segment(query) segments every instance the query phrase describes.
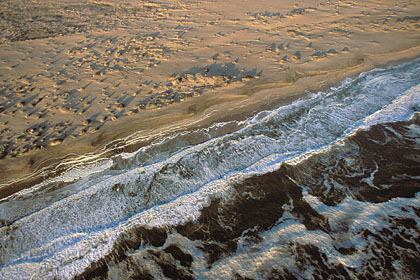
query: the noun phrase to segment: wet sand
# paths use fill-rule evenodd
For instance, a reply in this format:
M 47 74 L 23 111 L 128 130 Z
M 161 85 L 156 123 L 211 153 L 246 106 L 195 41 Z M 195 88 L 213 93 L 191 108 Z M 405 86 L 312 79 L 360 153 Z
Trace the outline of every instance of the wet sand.
M 92 161 L 123 151 L 131 151 L 160 137 L 185 130 L 208 126 L 214 122 L 243 119 L 258 111 L 288 103 L 308 93 L 325 89 L 345 79 L 376 67 L 414 58 L 420 56 L 420 5 L 414 1 L 365 1 L 361 3 L 350 1 L 303 1 L 295 2 L 266 0 L 255 3 L 251 1 L 208 1 L 178 3 L 167 0 L 158 3 L 126 1 L 122 4 L 118 1 L 63 1 L 46 4 L 36 1 L 6 1 L 0 9 L 3 15 L 0 25 L 0 132 L 0 197 L 4 197 L 65 170 L 80 162 Z

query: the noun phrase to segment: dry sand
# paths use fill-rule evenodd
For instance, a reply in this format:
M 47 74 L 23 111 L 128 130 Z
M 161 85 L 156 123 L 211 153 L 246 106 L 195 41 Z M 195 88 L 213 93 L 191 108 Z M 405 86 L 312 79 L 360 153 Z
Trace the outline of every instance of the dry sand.
M 183 130 L 206 126 L 217 121 L 246 118 L 258 110 L 275 106 L 301 97 L 308 91 L 315 92 L 333 85 L 343 79 L 373 68 L 420 56 L 420 3 L 414 0 L 400 1 L 296 1 L 274 0 L 151 1 L 35 0 L 5 0 L 0 6 L 0 198 L 60 172 L 79 162 L 91 160 L 125 150 L 133 150 L 159 137 Z

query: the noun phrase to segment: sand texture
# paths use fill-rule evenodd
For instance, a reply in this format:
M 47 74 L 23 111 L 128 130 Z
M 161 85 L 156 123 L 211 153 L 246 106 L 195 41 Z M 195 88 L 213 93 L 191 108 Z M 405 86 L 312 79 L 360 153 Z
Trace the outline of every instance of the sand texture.
M 420 3 L 414 0 L 400 1 L 324 1 L 228 0 L 198 1 L 126 1 L 60 0 L 49 1 L 31 0 L 4 0 L 0 6 L 0 177 L 1 198 L 62 171 L 78 161 L 93 160 L 119 151 L 136 149 L 143 144 L 173 132 L 205 126 L 218 121 L 243 118 L 258 110 L 271 107 L 326 88 L 346 78 L 380 66 L 420 56 Z

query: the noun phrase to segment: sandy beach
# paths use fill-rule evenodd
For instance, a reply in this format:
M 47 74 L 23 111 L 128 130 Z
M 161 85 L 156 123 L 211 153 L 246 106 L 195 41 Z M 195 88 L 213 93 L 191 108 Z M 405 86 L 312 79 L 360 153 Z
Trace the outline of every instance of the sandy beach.
M 1 79 L 0 128 L 0 172 L 2 197 L 30 185 L 67 167 L 83 154 L 92 153 L 83 159 L 105 156 L 104 151 L 111 146 L 118 146 L 119 151 L 124 149 L 133 150 L 160 137 L 179 131 L 207 126 L 218 121 L 244 118 L 259 110 L 287 103 L 310 92 L 322 90 L 342 80 L 373 68 L 420 56 L 419 18 L 420 8 L 416 1 L 296 1 L 222 1 L 143 1 L 69 1 L 4 1 L 1 6 L 0 37 L 0 75 Z M 116 139 L 118 144 L 108 144 Z

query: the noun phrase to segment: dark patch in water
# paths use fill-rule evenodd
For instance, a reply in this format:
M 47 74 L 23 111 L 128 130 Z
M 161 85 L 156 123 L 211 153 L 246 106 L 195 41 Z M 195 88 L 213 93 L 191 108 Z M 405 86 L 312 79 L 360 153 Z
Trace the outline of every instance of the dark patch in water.
M 420 176 L 420 158 L 417 156 L 420 155 L 420 146 L 416 142 L 417 135 L 410 135 L 407 127 L 397 123 L 392 124 L 375 126 L 368 131 L 364 131 L 355 136 L 353 140 L 358 144 L 361 149 L 361 157 L 366 161 L 374 162 L 378 167 L 373 179 L 373 183 L 376 188 L 371 187 L 361 189 L 358 193 L 358 199 L 376 203 L 384 202 L 396 197 L 413 197 L 420 189 L 420 179 L 415 179 L 414 176 Z M 413 125 L 419 125 L 419 122 L 413 121 Z
M 177 227 L 176 230 L 183 235 L 192 240 L 201 240 L 204 244 L 202 248 L 207 254 L 208 267 L 218 260 L 235 252 L 237 248 L 237 242 L 245 230 L 257 227 L 256 231 L 249 230 L 244 236 L 258 242 L 259 238 L 258 233 L 271 229 L 282 216 L 284 212 L 283 206 L 290 203 L 294 206 L 291 212 L 308 230 L 320 230 L 329 231 L 328 221 L 321 215 L 311 208 L 309 204 L 302 199 L 302 189 L 299 187 L 288 178 L 285 167 L 281 169 L 275 172 L 252 178 L 246 180 L 242 183 L 235 186 L 236 191 L 232 201 L 228 201 L 214 200 L 209 207 L 204 208 L 197 222 L 191 222 Z
M 173 258 L 180 261 L 181 265 L 185 267 L 191 268 L 191 265 L 193 261 L 193 257 L 191 255 L 184 252 L 177 246 L 173 244 L 170 244 L 166 249 L 165 247 L 164 252 L 171 254 Z
M 162 271 L 164 276 L 169 278 L 172 279 L 186 279 L 184 280 L 195 279 L 192 275 L 192 273 L 185 269 L 179 269 L 173 261 L 173 259 L 169 256 L 173 254 L 166 254 L 162 252 L 158 251 L 148 250 L 147 252 L 151 255 L 156 264 L 160 267 Z
M 326 152 L 315 154 L 306 160 L 294 166 L 290 167 L 288 171 L 299 184 L 308 186 L 311 194 L 319 197 L 322 202 L 329 206 L 337 206 L 345 197 L 350 196 L 359 200 L 375 203 L 386 202 L 393 198 L 401 197 L 410 198 L 420 191 L 420 146 L 416 141 L 419 135 L 410 132 L 409 125 L 416 126 L 419 130 L 420 120 L 416 116 L 413 120 L 382 125 L 376 125 L 365 131 L 361 131 L 345 140 L 344 147 L 336 145 Z
M 401 276 L 396 269 L 394 265 L 396 263 L 401 266 L 405 279 L 418 279 L 420 272 L 420 249 L 418 235 L 417 238 L 413 238 L 412 234 L 407 234 L 407 229 L 413 232 L 420 232 L 420 228 L 416 225 L 408 228 L 402 228 L 397 219 L 393 220 L 389 220 L 390 224 L 390 229 L 386 228 L 383 229 L 376 234 L 367 229 L 362 232 L 363 238 L 370 242 L 365 251 L 372 254 L 372 258 L 364 262 L 363 268 L 362 272 L 354 273 L 359 278 L 368 278 L 372 277 L 384 279 L 399 279 Z
M 155 247 L 163 246 L 167 237 L 167 233 L 164 229 L 156 228 L 150 229 L 143 227 L 137 227 L 139 228 L 134 228 L 122 235 L 112 248 L 111 253 L 107 255 L 103 258 L 91 264 L 82 274 L 75 277 L 74 279 L 91 279 L 97 277 L 106 277 L 108 270 L 108 265 L 110 262 L 117 263 L 128 258 L 128 251 L 137 249 L 142 245 L 147 245 L 149 244 Z
M 341 264 L 336 265 L 330 262 L 327 257 L 325 253 L 321 252 L 317 246 L 310 244 L 296 244 L 296 262 L 297 266 L 301 271 L 305 271 L 310 267 L 315 267 L 311 275 L 316 279 L 337 279 L 342 278 L 347 279 L 351 279 L 348 273 L 346 268 Z
M 355 253 L 356 252 L 358 252 L 356 251 L 358 250 L 353 247 L 345 248 L 347 247 L 339 247 L 335 249 L 341 253 L 341 254 L 346 255 L 351 255 Z
M 293 280 L 299 280 L 286 268 L 282 269 L 284 270 L 273 269 L 267 279 L 270 280 L 278 280 L 282 279 Z

